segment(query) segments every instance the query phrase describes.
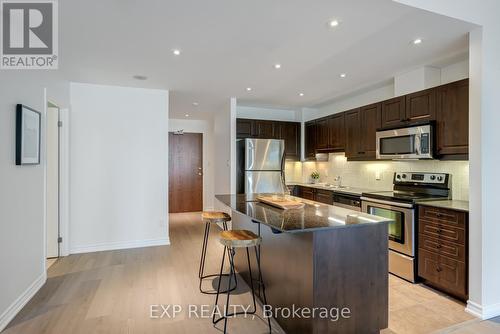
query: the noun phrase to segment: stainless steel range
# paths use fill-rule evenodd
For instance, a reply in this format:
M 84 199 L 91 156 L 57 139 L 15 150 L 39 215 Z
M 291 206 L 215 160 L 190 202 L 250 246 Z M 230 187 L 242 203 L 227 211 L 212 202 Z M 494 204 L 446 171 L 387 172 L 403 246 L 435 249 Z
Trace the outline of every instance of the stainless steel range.
M 389 224 L 389 272 L 412 282 L 416 282 L 416 240 L 417 232 L 416 228 L 417 216 L 416 204 L 423 201 L 449 199 L 451 192 L 451 175 L 442 173 L 395 172 L 393 182 L 393 191 L 362 193 L 362 212 L 393 219 L 393 223 Z

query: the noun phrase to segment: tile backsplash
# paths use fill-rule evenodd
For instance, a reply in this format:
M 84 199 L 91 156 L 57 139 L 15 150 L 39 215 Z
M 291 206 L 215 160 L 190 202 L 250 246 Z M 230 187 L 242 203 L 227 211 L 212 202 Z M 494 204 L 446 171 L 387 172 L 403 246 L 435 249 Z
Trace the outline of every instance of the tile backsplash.
M 431 160 L 409 161 L 381 161 L 367 162 L 347 161 L 343 153 L 329 154 L 329 161 L 323 162 L 316 162 L 312 161 L 304 162 L 287 162 L 285 166 L 285 173 L 287 182 L 298 182 L 305 183 L 310 182 L 310 174 L 314 171 L 318 171 L 320 175 L 320 182 L 333 183 L 335 177 L 340 175 L 342 185 L 372 189 L 377 190 L 388 190 L 392 189 L 393 174 L 397 171 L 420 172 L 437 172 L 448 173 L 452 175 L 452 198 L 460 200 L 468 200 L 469 192 L 469 161 L 445 161 Z

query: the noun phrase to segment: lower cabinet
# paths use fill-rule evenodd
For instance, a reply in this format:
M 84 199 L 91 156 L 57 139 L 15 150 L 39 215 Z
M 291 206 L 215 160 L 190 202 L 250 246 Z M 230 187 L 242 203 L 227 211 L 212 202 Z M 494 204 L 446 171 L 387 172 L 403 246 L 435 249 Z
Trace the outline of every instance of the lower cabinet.
M 318 189 L 310 187 L 300 186 L 296 186 L 296 194 L 295 196 L 303 198 L 309 200 L 316 201 L 322 203 L 331 205 L 333 202 L 333 191 Z
M 418 256 L 418 275 L 425 283 L 462 300 L 467 300 L 468 294 L 468 214 L 464 212 L 448 209 L 436 208 L 424 205 L 420 207 L 419 211 Z

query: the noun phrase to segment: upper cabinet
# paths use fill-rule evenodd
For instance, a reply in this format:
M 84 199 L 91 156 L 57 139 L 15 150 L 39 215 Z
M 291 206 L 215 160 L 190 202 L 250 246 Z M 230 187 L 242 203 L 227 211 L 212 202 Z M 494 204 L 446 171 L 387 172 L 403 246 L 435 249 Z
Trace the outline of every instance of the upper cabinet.
M 348 159 L 353 159 L 362 158 L 361 149 L 361 142 L 360 138 L 361 128 L 361 124 L 360 109 L 359 108 L 345 112 L 345 137 L 346 141 L 345 154 Z
M 340 113 L 332 115 L 328 118 L 329 140 L 329 148 L 334 151 L 340 152 L 345 150 L 345 113 Z
M 275 123 L 274 121 L 262 120 L 256 120 L 255 123 L 255 137 L 259 138 L 270 139 L 278 139 L 278 135 L 276 129 Z
M 437 152 L 438 156 L 445 156 L 452 159 L 468 159 L 468 142 L 469 90 L 469 80 L 466 79 L 438 87 L 437 92 L 437 129 Z
M 375 159 L 376 155 L 376 132 L 381 126 L 381 103 L 376 103 L 360 108 L 360 129 L 359 140 L 360 142 L 358 155 L 367 160 Z
M 316 121 L 310 121 L 305 123 L 305 129 L 304 127 L 305 135 L 305 159 L 309 160 L 314 159 L 315 159 L 316 149 L 316 142 L 317 132 Z
M 255 120 L 249 119 L 237 119 L 236 123 L 237 133 L 237 138 L 251 138 L 255 136 L 255 129 L 254 131 Z
M 301 122 L 288 122 L 250 119 L 242 119 L 238 118 L 236 121 L 236 131 L 238 139 L 249 138 L 272 139 L 283 139 L 285 143 L 285 158 L 288 160 L 300 160 L 300 154 L 301 148 L 300 144 L 301 132 Z
M 397 126 L 406 120 L 407 116 L 406 115 L 406 100 L 405 96 L 400 96 L 402 97 L 398 97 L 388 100 L 381 102 L 381 127 L 387 127 Z
M 316 120 L 316 149 L 321 150 L 325 150 L 329 149 L 329 135 L 328 118 L 323 118 Z
M 291 160 L 300 160 L 300 149 L 301 145 L 300 141 L 301 137 L 301 124 L 297 122 L 277 122 L 277 126 L 279 127 L 280 138 L 285 141 L 285 155 L 286 159 Z
M 436 116 L 436 88 L 433 88 L 406 95 L 406 117 L 405 121 L 410 122 L 415 121 L 419 121 L 434 120 Z

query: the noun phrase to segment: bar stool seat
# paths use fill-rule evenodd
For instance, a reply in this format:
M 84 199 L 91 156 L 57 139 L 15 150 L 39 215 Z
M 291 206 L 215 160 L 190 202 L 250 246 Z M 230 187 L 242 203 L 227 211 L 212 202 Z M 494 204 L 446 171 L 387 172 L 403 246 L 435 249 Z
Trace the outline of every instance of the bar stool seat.
M 224 275 L 223 272 L 224 263 L 226 255 L 226 250 L 229 255 L 230 267 L 228 286 L 226 292 L 221 291 L 221 282 L 219 279 L 215 303 L 215 307 L 218 308 L 218 302 L 220 293 L 227 293 L 226 304 L 224 308 L 224 315 L 216 319 L 216 312 L 213 313 L 212 319 L 213 325 L 224 319 L 224 328 L 223 332 L 226 333 L 228 318 L 238 315 L 247 315 L 256 313 L 256 295 L 254 287 L 254 280 L 259 284 L 259 297 L 260 295 L 260 289 L 262 288 L 263 305 L 267 305 L 267 301 L 260 263 L 261 258 L 260 253 L 260 246 L 262 238 L 251 231 L 245 230 L 225 230 L 220 233 L 219 241 L 224 247 L 224 251 L 220 271 L 220 275 Z M 232 290 L 230 288 L 233 275 L 236 280 L 236 274 L 234 262 L 235 248 L 245 248 L 248 265 L 248 270 L 253 302 L 253 310 L 249 311 L 248 310 L 230 313 L 228 314 L 230 294 Z M 258 272 L 256 280 L 253 278 L 250 257 L 249 248 L 254 248 Z M 267 318 L 269 333 L 272 331 L 270 317 Z
M 208 294 L 216 294 L 216 291 L 207 291 L 202 288 L 202 281 L 209 278 L 218 277 L 221 281 L 221 277 L 228 276 L 227 274 L 220 275 L 216 274 L 205 275 L 204 270 L 209 237 L 211 224 L 215 224 L 220 223 L 224 231 L 228 230 L 227 222 L 231 221 L 231 216 L 225 212 L 211 211 L 203 211 L 202 214 L 202 220 L 205 224 L 205 231 L 204 236 L 199 267 L 199 289 L 201 293 Z M 235 282 L 235 286 L 231 287 L 231 291 L 236 289 L 237 285 L 236 276 L 234 276 Z
M 230 221 L 231 221 L 231 216 L 224 212 L 209 211 L 205 211 L 203 212 L 202 213 L 202 218 L 204 222 L 217 223 L 224 223 Z
M 258 246 L 261 242 L 261 238 L 252 232 L 247 230 L 229 230 L 227 231 L 222 231 L 220 234 L 220 241 L 224 246 L 234 248 L 242 248 L 253 247 Z

